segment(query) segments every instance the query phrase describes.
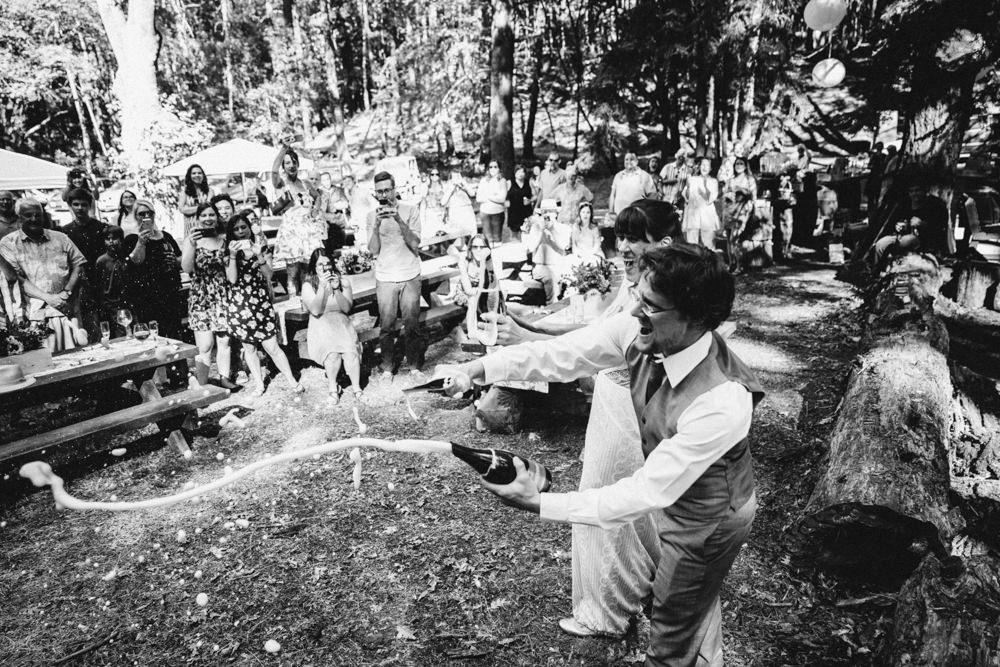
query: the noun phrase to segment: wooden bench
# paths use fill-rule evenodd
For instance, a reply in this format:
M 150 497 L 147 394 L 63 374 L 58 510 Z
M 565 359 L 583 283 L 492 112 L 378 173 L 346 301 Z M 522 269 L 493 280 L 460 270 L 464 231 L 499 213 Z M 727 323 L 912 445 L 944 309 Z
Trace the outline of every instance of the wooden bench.
M 181 429 L 186 428 L 197 416 L 197 409 L 227 398 L 230 391 L 214 386 L 207 386 L 189 389 L 163 397 L 150 380 L 142 384 L 139 392 L 143 399 L 141 404 L 5 444 L 0 447 L 0 461 L 8 461 L 51 449 L 73 444 L 95 436 L 109 436 L 141 428 L 151 423 L 156 423 L 162 431 L 167 432 L 167 441 L 175 446 L 184 455 L 191 450 Z

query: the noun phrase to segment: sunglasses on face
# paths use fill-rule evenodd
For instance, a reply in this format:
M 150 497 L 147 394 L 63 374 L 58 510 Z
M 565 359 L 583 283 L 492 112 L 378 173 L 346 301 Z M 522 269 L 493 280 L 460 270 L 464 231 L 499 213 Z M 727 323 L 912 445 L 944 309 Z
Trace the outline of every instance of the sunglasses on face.
M 134 214 L 136 218 L 144 220 L 147 219 L 151 219 L 154 217 L 154 213 L 149 211 L 145 211 Z

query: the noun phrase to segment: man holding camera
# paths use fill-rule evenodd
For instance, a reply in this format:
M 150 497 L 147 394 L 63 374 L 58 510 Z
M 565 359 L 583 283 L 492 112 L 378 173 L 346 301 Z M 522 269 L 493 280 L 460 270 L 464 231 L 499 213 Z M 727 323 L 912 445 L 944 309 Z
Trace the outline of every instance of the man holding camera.
M 926 252 L 940 256 L 948 253 L 947 229 L 948 221 L 947 207 L 943 200 L 927 193 L 927 184 L 916 178 L 907 189 L 907 199 L 896 218 L 896 222 L 888 226 L 888 232 L 875 243 L 875 255 L 877 265 L 887 253 L 900 255 L 917 251 Z
M 394 325 L 399 314 L 402 318 L 402 327 L 398 338 L 403 340 L 407 360 L 413 370 L 419 370 L 423 364 L 424 344 L 418 332 L 421 286 L 421 267 L 419 252 L 421 228 L 418 208 L 399 201 L 395 189 L 394 177 L 387 172 L 380 172 L 374 176 L 374 196 L 378 203 L 377 208 L 367 214 L 368 247 L 375 260 L 376 293 L 379 309 L 380 342 L 381 356 L 380 373 L 395 374 L 400 366 L 395 354 L 397 336 Z

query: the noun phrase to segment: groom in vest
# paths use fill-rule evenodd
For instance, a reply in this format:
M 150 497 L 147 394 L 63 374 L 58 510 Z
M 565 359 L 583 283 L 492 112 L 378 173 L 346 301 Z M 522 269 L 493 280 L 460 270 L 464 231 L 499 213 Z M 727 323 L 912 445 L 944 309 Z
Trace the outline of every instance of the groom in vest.
M 645 463 L 634 475 L 606 487 L 566 493 L 539 493 L 533 480 L 517 460 L 518 476 L 509 486 L 482 484 L 512 506 L 538 514 L 544 520 L 580 523 L 610 528 L 650 512 L 655 515 L 662 549 L 654 581 L 650 642 L 646 664 L 650 666 L 722 665 L 720 588 L 750 530 L 757 506 L 748 436 L 754 407 L 764 395 L 756 377 L 713 330 L 729 316 L 734 296 L 734 281 L 717 254 L 699 246 L 676 244 L 646 252 L 640 260 L 643 272 L 634 295 L 637 305 L 629 312 L 547 341 L 512 346 L 467 364 L 438 368 L 454 391 L 462 391 L 475 381 L 491 383 L 504 379 L 565 382 L 627 363 L 633 402 L 640 426 Z

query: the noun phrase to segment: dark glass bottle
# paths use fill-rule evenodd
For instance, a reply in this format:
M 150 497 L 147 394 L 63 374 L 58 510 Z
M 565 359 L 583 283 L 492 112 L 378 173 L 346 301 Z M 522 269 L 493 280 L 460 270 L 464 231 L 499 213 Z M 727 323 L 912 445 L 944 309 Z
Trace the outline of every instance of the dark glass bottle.
M 457 457 L 470 465 L 488 482 L 501 485 L 510 484 L 516 477 L 516 470 L 513 462 L 516 455 L 508 451 L 497 449 L 484 449 L 467 447 L 452 442 L 452 453 Z M 552 475 L 542 464 L 520 456 L 516 456 L 525 463 L 528 471 L 532 476 L 540 492 L 545 492 L 551 487 Z

